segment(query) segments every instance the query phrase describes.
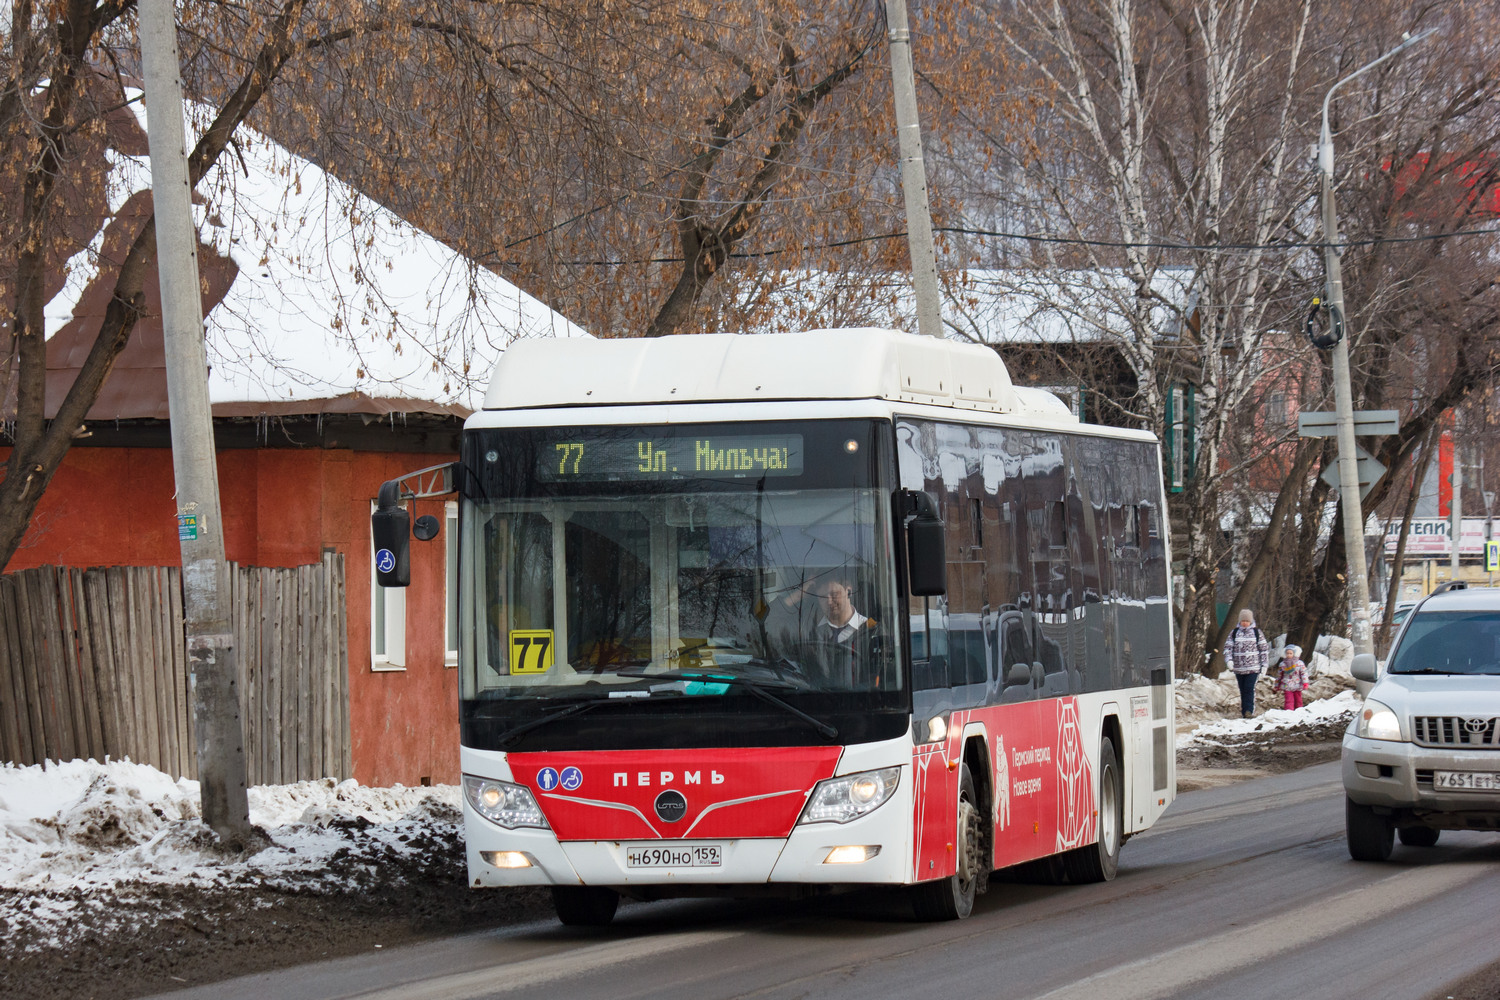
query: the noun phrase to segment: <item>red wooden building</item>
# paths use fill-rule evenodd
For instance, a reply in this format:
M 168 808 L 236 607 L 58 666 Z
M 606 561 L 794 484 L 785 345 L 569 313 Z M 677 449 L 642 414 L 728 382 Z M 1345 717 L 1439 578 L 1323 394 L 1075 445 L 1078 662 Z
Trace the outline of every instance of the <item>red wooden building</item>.
M 250 567 L 292 567 L 318 563 L 330 552 L 342 555 L 347 681 L 347 730 L 352 776 L 367 784 L 454 782 L 459 777 L 456 672 L 448 614 L 449 532 L 413 548 L 411 590 L 391 593 L 372 586 L 369 514 L 382 480 L 456 458 L 460 427 L 504 345 L 519 336 L 580 335 L 582 331 L 497 276 L 481 270 L 310 164 L 245 129 L 232 186 L 202 185 L 197 211 L 225 544 L 229 560 Z M 136 328 L 80 435 L 50 485 L 7 574 L 39 567 L 170 566 L 180 565 L 159 304 L 155 274 L 148 279 L 147 318 Z M 73 205 L 81 238 L 74 256 L 57 264 L 48 313 L 48 418 L 53 415 L 92 342 L 115 279 L 119 248 L 129 245 L 150 207 L 144 137 L 134 118 L 123 111 L 111 122 L 112 192 L 134 192 Z M 447 518 L 443 501 L 425 501 L 412 511 Z M 286 715 L 270 727 L 299 725 Z M 0 461 L 10 452 L 0 435 Z

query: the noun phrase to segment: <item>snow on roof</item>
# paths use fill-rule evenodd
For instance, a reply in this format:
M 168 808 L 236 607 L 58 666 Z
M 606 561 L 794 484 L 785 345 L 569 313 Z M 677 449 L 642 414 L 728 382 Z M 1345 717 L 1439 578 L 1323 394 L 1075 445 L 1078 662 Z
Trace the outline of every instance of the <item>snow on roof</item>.
M 1145 297 L 1149 322 L 1160 335 L 1173 337 L 1193 305 L 1193 271 L 1175 267 L 1156 269 L 1143 295 L 1135 279 L 1122 270 L 977 269 L 945 274 L 942 309 L 946 328 L 984 345 L 1087 343 L 1134 337 L 1125 317 Z M 909 279 L 903 274 L 873 276 L 809 270 L 783 275 L 767 298 L 780 323 L 795 325 L 805 317 L 854 314 L 873 324 L 901 329 L 914 329 L 915 303 Z
M 944 308 L 947 322 L 984 343 L 1000 344 L 1096 342 L 1135 337 L 1125 317 L 1139 307 L 1139 299 L 1148 298 L 1147 318 L 1159 335 L 1175 336 L 1185 313 L 1191 309 L 1193 271 L 1185 268 L 1156 269 L 1143 292 L 1135 278 L 1122 270 L 1076 270 L 1060 271 L 1035 269 L 969 270 L 960 275 Z
M 519 338 L 589 336 L 585 331 L 501 277 L 482 268 L 310 162 L 243 125 L 233 144 L 196 192 L 194 214 L 205 273 L 222 257 L 232 278 L 205 318 L 210 369 L 209 390 L 213 403 L 311 401 L 358 392 L 372 397 L 413 399 L 477 408 L 495 361 L 510 343 Z M 124 213 L 144 207 L 137 196 L 150 189 L 150 157 L 110 149 L 109 214 L 89 245 L 67 262 L 65 286 L 46 306 L 48 339 L 70 325 L 100 271 L 108 228 Z M 186 110 L 191 144 L 212 120 L 213 108 L 191 103 Z M 144 130 L 144 105 L 131 104 Z

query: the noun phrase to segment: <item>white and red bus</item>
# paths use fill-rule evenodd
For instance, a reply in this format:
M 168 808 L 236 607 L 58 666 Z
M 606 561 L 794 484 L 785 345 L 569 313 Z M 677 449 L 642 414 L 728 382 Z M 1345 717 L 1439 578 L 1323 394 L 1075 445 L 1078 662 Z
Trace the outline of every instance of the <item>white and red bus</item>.
M 1154 823 L 1174 796 L 1171 611 L 1160 451 L 1151 434 L 1081 423 L 1052 394 L 1013 386 L 1003 362 L 989 349 L 879 329 L 760 336 L 702 335 L 646 340 L 537 340 L 514 343 L 497 367 L 484 407 L 466 421 L 459 463 L 385 484 L 376 518 L 377 565 L 389 585 L 403 585 L 409 532 L 404 498 L 458 493 L 461 759 L 470 885 L 550 885 L 565 924 L 608 923 L 621 896 L 796 894 L 862 886 L 906 886 L 919 917 L 964 918 L 993 870 L 1018 866 L 1046 881 L 1112 879 L 1124 840 Z

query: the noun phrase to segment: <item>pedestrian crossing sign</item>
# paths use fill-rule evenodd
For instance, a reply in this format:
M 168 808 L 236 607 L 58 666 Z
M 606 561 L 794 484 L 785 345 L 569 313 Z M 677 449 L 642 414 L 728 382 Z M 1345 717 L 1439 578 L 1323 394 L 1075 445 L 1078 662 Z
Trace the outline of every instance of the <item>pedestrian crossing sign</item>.
M 1493 572 L 1500 571 L 1500 540 L 1488 540 L 1485 544 L 1485 566 L 1486 572 Z

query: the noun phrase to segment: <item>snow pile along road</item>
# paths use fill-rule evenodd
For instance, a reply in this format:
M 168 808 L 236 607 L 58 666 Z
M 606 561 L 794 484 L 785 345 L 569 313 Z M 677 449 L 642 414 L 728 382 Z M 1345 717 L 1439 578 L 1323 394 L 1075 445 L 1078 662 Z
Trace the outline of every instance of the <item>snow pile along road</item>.
M 222 853 L 216 835 L 200 821 L 197 782 L 173 779 L 151 767 L 124 761 L 77 761 L 29 767 L 0 766 L 0 918 L 5 940 L 32 950 L 64 943 L 73 928 L 112 919 L 138 924 L 179 916 L 162 887 L 233 890 L 246 887 L 297 893 L 335 894 L 392 888 L 430 873 L 431 865 L 462 863 L 459 799 L 457 786 L 372 788 L 330 779 L 249 789 L 251 821 L 267 833 L 270 845 L 248 856 Z M 138 907 L 120 902 L 150 898 L 161 904 Z
M 1352 642 L 1336 636 L 1329 644 L 1329 656 L 1316 651 L 1308 661 L 1311 688 L 1305 694 L 1305 714 L 1290 722 L 1283 717 L 1281 694 L 1273 690 L 1273 680 L 1270 671 L 1262 673 L 1256 686 L 1256 721 L 1265 720 L 1268 726 L 1293 727 L 1303 724 L 1323 724 L 1316 714 L 1326 709 L 1311 710 L 1321 701 L 1333 699 L 1342 692 L 1354 690 L 1354 681 L 1350 671 L 1353 655 Z M 1195 725 L 1223 720 L 1240 721 L 1240 699 L 1237 683 L 1232 673 L 1226 670 L 1216 680 L 1197 674 L 1175 682 L 1176 715 L 1179 733 L 1178 747 L 1185 745 L 1181 733 Z M 1277 649 L 1272 650 L 1272 670 L 1275 664 Z M 1252 725 L 1245 732 L 1258 731 Z M 1212 738 L 1214 732 L 1204 734 Z
M 1206 722 L 1176 740 L 1179 749 L 1193 745 L 1220 746 L 1240 745 L 1249 742 L 1267 743 L 1295 736 L 1302 743 L 1312 736 L 1321 739 L 1338 739 L 1362 702 L 1353 690 L 1343 690 L 1333 697 L 1311 702 L 1296 710 L 1268 709 L 1261 714 L 1247 719 L 1238 717 Z

